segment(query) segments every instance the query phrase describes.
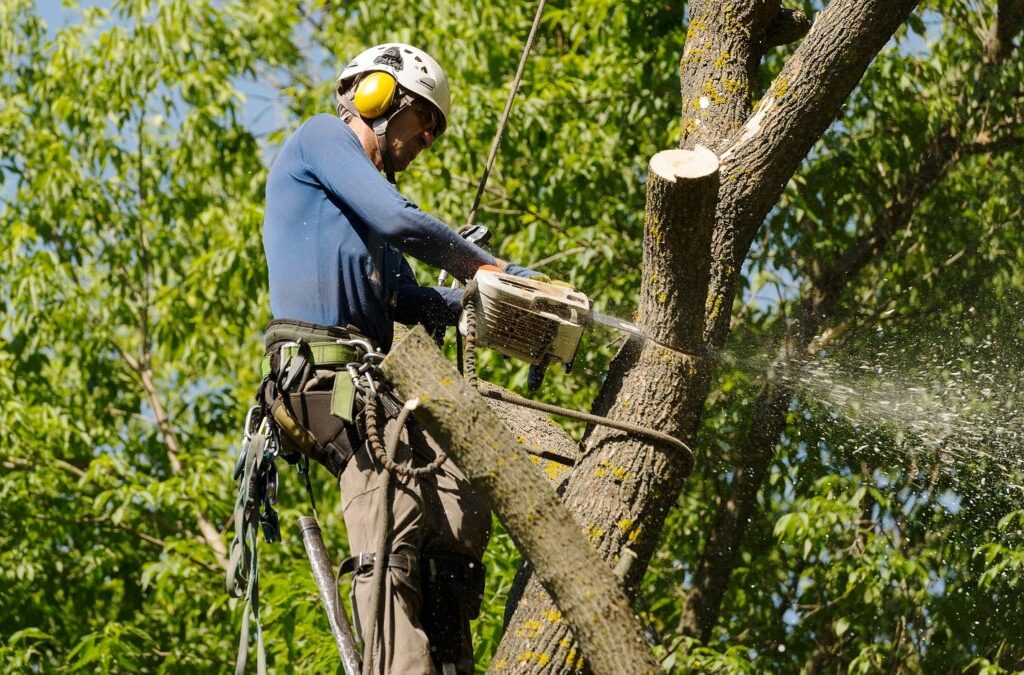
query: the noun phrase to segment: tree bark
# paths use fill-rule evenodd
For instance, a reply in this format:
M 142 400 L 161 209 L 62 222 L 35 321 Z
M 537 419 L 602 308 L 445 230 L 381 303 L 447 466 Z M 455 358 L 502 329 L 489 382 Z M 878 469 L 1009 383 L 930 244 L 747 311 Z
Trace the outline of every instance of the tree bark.
M 413 415 L 451 456 L 473 484 L 490 502 L 519 549 L 532 563 L 542 585 L 554 599 L 554 607 L 542 617 L 546 622 L 570 624 L 579 638 L 580 648 L 595 672 L 611 675 L 660 672 L 626 597 L 611 569 L 597 556 L 575 522 L 543 477 L 482 397 L 455 372 L 422 328 L 414 330 L 392 350 L 381 366 L 384 375 L 406 397 L 419 401 Z M 554 645 L 537 640 L 515 658 L 545 665 L 553 659 Z M 575 660 L 576 654 L 561 657 Z
M 609 379 L 620 384 L 606 400 L 615 402 L 604 413 L 614 419 L 627 419 L 691 441 L 702 403 L 707 391 L 710 361 L 691 352 L 700 347 L 712 222 L 719 185 L 717 157 L 707 149 L 665 151 L 652 158 L 648 183 L 648 203 L 644 250 L 644 277 L 638 323 L 652 341 L 627 343 L 613 362 Z M 623 555 L 636 558 L 623 573 L 627 587 L 634 587 L 643 576 L 667 512 L 672 505 L 685 476 L 686 462 L 671 450 L 634 439 L 618 431 L 596 427 L 585 440 L 585 450 L 566 487 L 565 502 L 586 535 L 609 565 L 616 565 Z M 519 672 L 561 672 L 579 670 L 585 664 L 569 656 L 578 652 L 573 634 L 564 622 L 547 622 L 542 619 L 553 607 L 537 580 L 524 570 L 516 584 L 526 588 L 511 620 L 511 627 L 495 656 L 495 671 L 504 663 Z M 515 657 L 533 641 L 557 647 L 549 664 L 523 662 Z
M 779 11 L 779 0 L 755 0 L 745 3 L 726 4 L 712 0 L 693 0 L 688 6 L 690 17 L 684 50 L 680 63 L 682 116 L 681 120 L 682 140 L 680 147 L 691 148 L 699 144 L 717 151 L 722 149 L 749 114 L 757 72 L 763 53 L 762 45 L 768 26 Z
M 540 468 L 545 476 L 558 491 L 571 473 L 571 466 L 552 458 L 556 456 L 566 458 L 574 462 L 578 460 L 579 454 L 578 444 L 555 422 L 544 413 L 535 411 L 509 403 L 493 399 L 487 399 L 488 404 L 517 441 L 529 455 L 532 462 Z
M 739 451 L 733 478 L 726 497 L 721 500 L 704 552 L 697 564 L 693 583 L 680 624 L 681 634 L 707 641 L 718 619 L 722 600 L 737 562 L 737 556 L 756 504 L 757 495 L 767 478 L 778 436 L 782 431 L 788 403 L 795 393 L 790 385 L 778 384 L 764 389 L 751 408 L 755 420 Z M 977 151 L 999 151 L 999 143 L 994 141 L 976 149 L 948 124 L 940 128 L 916 167 L 894 191 L 894 198 L 876 215 L 874 227 L 863 233 L 829 264 L 812 271 L 811 284 L 798 303 L 799 310 L 791 328 L 788 345 L 783 345 L 773 369 L 783 368 L 788 354 L 806 355 L 823 326 L 829 324 L 839 299 L 851 280 L 882 253 L 894 234 L 908 226 L 917 208 L 937 187 L 962 156 Z M 997 44 L 988 43 L 984 47 L 989 63 L 997 63 L 1005 59 Z M 1016 15 L 1004 16 L 1000 6 L 999 23 L 1004 25 L 1024 20 Z
M 713 242 L 713 259 L 704 337 L 713 348 L 721 347 L 728 333 L 739 270 L 760 225 L 804 157 L 839 112 L 842 104 L 862 77 L 868 65 L 917 4 L 917 0 L 833 0 L 816 19 L 812 27 L 759 104 L 757 110 L 732 137 L 727 149 L 721 153 L 723 178 Z
M 917 3 L 913 0 L 833 0 L 822 13 L 751 119 L 736 131 L 745 114 L 743 105 L 709 105 L 698 129 L 717 129 L 700 137 L 684 124 L 683 146 L 700 143 L 713 148 L 724 145 L 716 214 L 700 214 L 700 236 L 713 229 L 711 254 L 696 245 L 688 247 L 695 253 L 684 265 L 711 269 L 710 291 L 701 310 L 705 346 L 715 349 L 725 343 L 740 265 L 761 222 L 806 153 L 835 116 L 871 60 Z M 616 560 L 627 545 L 638 557 L 625 577 L 627 587 L 634 587 L 645 571 L 668 509 L 673 505 L 685 479 L 673 458 L 663 450 L 599 428 L 587 438 L 585 455 L 569 480 L 565 502 L 606 560 Z M 615 359 L 599 401 L 615 417 L 627 417 L 691 441 L 699 424 L 711 370 L 709 361 L 649 344 L 628 344 Z M 507 660 L 523 647 L 522 633 L 551 603 L 537 583 L 530 580 L 495 658 Z M 663 211 L 667 201 L 653 198 L 649 189 L 645 249 L 660 258 L 680 242 L 665 233 L 686 227 L 684 213 Z M 695 343 L 692 335 L 672 335 L 698 322 L 664 316 L 657 305 L 640 307 L 642 328 L 659 334 L 658 341 L 676 349 Z M 752 36 L 760 20 L 770 21 L 774 12 L 733 14 L 733 20 L 746 19 L 743 59 L 759 58 L 762 43 Z M 684 56 L 682 92 L 696 91 L 694 83 L 709 79 L 716 60 L 703 59 L 690 70 Z M 565 624 L 547 624 L 537 637 L 568 652 L 573 638 Z M 544 667 L 528 664 L 518 670 L 526 672 L 572 672 L 578 665 L 559 657 Z M 725 33 L 718 29 L 705 46 L 712 53 L 725 44 Z M 657 262 L 644 259 L 644 286 L 651 284 Z M 689 289 L 676 287 L 675 292 L 705 294 L 705 288 Z M 749 98 L 749 89 L 734 96 Z M 714 199 L 698 199 L 699 203 L 710 204 Z M 642 303 L 651 298 L 642 292 Z
M 991 27 L 985 47 L 989 61 L 1000 61 L 1006 59 L 1011 53 L 1013 49 L 1013 38 L 1024 28 L 1024 0 L 998 0 L 996 20 Z

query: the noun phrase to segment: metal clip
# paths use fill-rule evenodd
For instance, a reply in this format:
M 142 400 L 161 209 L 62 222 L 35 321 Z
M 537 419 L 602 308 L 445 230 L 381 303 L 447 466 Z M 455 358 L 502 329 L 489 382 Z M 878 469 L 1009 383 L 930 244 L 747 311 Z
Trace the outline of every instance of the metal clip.
M 361 338 L 349 338 L 347 339 L 337 339 L 336 343 L 346 346 L 359 348 L 363 350 L 364 354 L 374 352 L 374 349 L 368 340 Z
M 368 370 L 364 375 L 369 391 L 375 399 L 378 395 L 377 389 L 371 373 Z
M 377 351 L 372 351 L 365 354 L 364 353 L 363 360 L 365 363 L 369 363 L 378 364 L 384 360 L 386 356 L 383 352 Z
M 260 406 L 255 405 L 250 407 L 246 414 L 243 426 L 243 445 L 252 439 L 252 432 L 251 430 L 253 417 L 256 413 L 259 407 Z

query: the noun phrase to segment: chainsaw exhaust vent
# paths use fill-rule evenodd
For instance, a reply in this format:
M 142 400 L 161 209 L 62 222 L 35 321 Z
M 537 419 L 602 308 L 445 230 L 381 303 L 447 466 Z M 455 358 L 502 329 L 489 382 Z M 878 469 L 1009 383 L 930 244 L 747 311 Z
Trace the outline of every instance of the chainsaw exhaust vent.
M 488 347 L 508 356 L 534 364 L 548 364 L 554 361 L 571 364 L 580 341 L 589 309 L 589 301 L 585 295 L 566 287 L 482 269 L 474 277 L 478 286 L 476 305 L 476 346 Z M 459 323 L 460 332 L 467 333 L 465 312 Z

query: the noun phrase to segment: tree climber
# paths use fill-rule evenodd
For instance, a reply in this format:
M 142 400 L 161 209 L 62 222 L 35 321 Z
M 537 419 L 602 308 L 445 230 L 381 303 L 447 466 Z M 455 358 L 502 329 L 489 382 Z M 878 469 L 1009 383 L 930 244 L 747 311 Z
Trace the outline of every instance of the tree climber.
M 478 613 L 483 589 L 482 557 L 490 532 L 490 511 L 455 465 L 445 461 L 435 473 L 419 477 L 397 477 L 390 506 L 391 554 L 387 562 L 383 604 L 371 607 L 373 554 L 380 532 L 378 507 L 387 494 L 380 477 L 380 462 L 368 448 L 360 401 L 345 366 L 357 359 L 354 348 L 336 341 L 360 338 L 386 352 L 393 340 L 393 324 L 453 325 L 459 317 L 461 290 L 418 286 L 403 252 L 465 280 L 486 264 L 524 277 L 538 274 L 495 258 L 404 198 L 390 182 L 447 129 L 450 100 L 447 78 L 438 63 L 425 52 L 405 44 L 387 43 L 365 50 L 347 65 L 336 82 L 336 114 L 316 115 L 300 126 L 282 147 L 268 174 L 263 240 L 268 266 L 272 319 L 266 334 L 268 376 L 263 395 L 280 427 L 286 446 L 305 445 L 302 451 L 328 468 L 340 481 L 343 514 L 353 555 L 342 568 L 353 573 L 355 622 L 373 659 L 370 673 L 473 673 L 473 654 L 468 621 Z M 402 434 L 395 461 L 425 467 L 441 453 L 435 442 L 413 423 Z M 381 398 L 389 418 L 382 437 L 396 434 L 395 408 Z M 364 624 L 369 615 L 383 619 L 379 635 Z

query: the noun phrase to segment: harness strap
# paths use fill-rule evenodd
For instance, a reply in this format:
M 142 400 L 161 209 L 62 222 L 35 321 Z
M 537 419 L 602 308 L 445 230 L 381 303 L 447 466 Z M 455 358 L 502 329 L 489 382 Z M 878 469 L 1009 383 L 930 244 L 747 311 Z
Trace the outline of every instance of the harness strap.
M 259 614 L 258 558 L 257 547 L 260 525 L 264 526 L 264 537 L 269 541 L 280 539 L 276 514 L 271 506 L 276 480 L 276 472 L 269 472 L 274 462 L 264 460 L 269 428 L 266 419 L 245 446 L 241 467 L 239 491 L 234 513 L 235 537 L 232 541 L 228 564 L 226 585 L 229 596 L 246 598 L 235 670 L 236 675 L 244 674 L 248 655 L 250 620 L 255 624 L 256 640 L 257 671 L 259 675 L 266 674 L 266 654 Z
M 339 567 L 338 577 L 348 574 L 358 575 L 365 574 L 372 571 L 375 564 L 376 552 L 362 552 L 343 561 Z M 388 568 L 400 569 L 411 575 L 414 570 L 415 560 L 411 555 L 392 553 L 388 558 Z
M 334 342 L 315 342 L 304 344 L 308 348 L 307 357 L 314 366 L 325 367 L 343 367 L 348 364 L 359 361 L 359 356 L 357 351 L 354 347 Z M 286 363 L 300 353 L 300 346 L 296 344 L 286 344 L 279 349 L 275 350 L 264 356 L 261 362 L 261 376 L 265 377 L 279 368 L 280 364 Z

